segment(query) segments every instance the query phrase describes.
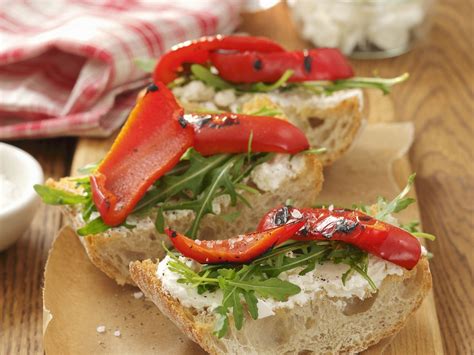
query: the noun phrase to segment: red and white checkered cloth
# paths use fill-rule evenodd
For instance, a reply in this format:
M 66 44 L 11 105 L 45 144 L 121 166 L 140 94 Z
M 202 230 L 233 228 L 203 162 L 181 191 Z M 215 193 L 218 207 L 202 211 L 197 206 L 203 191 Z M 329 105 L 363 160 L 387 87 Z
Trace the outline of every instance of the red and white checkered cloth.
M 237 26 L 242 0 L 159 0 L 149 1 L 127 0 L 53 0 L 3 1 L 0 11 L 0 139 L 44 137 L 72 135 L 107 136 L 122 124 L 135 101 L 137 89 L 147 84 L 150 76 L 137 67 L 134 60 L 138 58 L 156 58 L 173 45 L 182 41 L 216 33 L 230 33 Z

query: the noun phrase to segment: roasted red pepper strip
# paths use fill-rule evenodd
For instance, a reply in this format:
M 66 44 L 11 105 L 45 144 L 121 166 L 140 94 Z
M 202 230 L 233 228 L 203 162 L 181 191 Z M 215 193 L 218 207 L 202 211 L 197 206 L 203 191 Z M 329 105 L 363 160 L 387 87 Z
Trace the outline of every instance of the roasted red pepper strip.
M 181 122 L 183 110 L 176 101 L 173 95 L 164 84 L 159 83 L 149 87 L 145 95 L 137 104 L 130 114 L 128 119 L 110 150 L 95 172 L 90 178 L 93 200 L 104 222 L 111 227 L 121 224 L 131 212 L 136 204 L 145 193 L 152 183 L 176 165 L 183 153 L 193 144 L 194 130 Z
M 209 59 L 210 51 L 219 49 L 226 50 L 245 51 L 272 52 L 285 51 L 280 45 L 264 37 L 242 36 L 224 36 L 219 35 L 210 37 L 203 37 L 197 40 L 189 41 L 184 42 L 174 47 L 160 58 L 155 68 L 152 79 L 156 82 L 160 81 L 168 83 L 174 80 L 182 69 L 183 64 L 187 63 L 198 64 L 205 64 Z
M 210 61 L 217 69 L 221 78 L 234 83 L 276 82 L 288 69 L 293 70 L 293 75 L 289 78 L 289 82 L 297 82 L 315 80 L 334 80 L 348 78 L 354 75 L 353 71 L 348 61 L 338 49 L 330 48 L 321 48 L 301 51 L 260 53 L 250 51 L 241 53 L 227 53 L 213 52 L 210 56 Z
M 191 124 L 195 129 L 195 137 L 194 148 L 201 154 L 206 156 L 221 153 L 238 153 L 247 152 L 249 149 L 253 152 L 273 152 L 294 154 L 309 148 L 309 143 L 305 135 L 299 128 L 284 120 L 272 117 L 247 115 L 226 113 L 222 114 L 194 115 L 192 114 L 184 116 L 185 120 Z
M 258 233 L 252 233 L 225 240 L 214 240 L 210 241 L 202 240 L 193 240 L 167 228 L 166 232 L 175 248 L 184 256 L 204 264 L 235 263 L 246 263 L 253 260 L 275 246 L 284 242 L 292 237 L 300 228 L 304 226 L 305 221 L 300 219 L 281 226 Z
M 299 209 L 284 206 L 273 210 L 266 214 L 261 220 L 257 230 L 261 232 L 269 228 L 274 228 L 280 225 L 284 225 L 289 218 L 302 218 L 306 220 L 305 228 L 298 232 L 293 239 L 300 240 L 336 240 L 345 242 L 355 246 L 369 253 L 408 269 L 412 269 L 417 263 L 421 254 L 421 245 L 417 238 L 402 229 L 375 219 L 358 211 L 338 209 L 331 210 L 318 208 L 312 209 Z

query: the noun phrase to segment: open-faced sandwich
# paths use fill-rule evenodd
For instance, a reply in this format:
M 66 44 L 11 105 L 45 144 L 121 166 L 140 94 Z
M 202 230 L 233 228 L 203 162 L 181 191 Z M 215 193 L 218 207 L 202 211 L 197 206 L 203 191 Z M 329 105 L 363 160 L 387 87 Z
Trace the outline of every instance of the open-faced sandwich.
M 37 191 L 46 203 L 62 205 L 70 222 L 75 228 L 92 262 L 120 284 L 133 283 L 129 273 L 129 264 L 133 261 L 164 257 L 163 240 L 169 245 L 164 228 L 171 228 L 192 238 L 221 239 L 253 230 L 261 215 L 274 206 L 291 199 L 296 206 L 312 206 L 322 186 L 322 164 L 329 164 L 347 150 L 361 124 L 362 93 L 358 88 L 373 87 L 385 90 L 404 79 L 355 78 L 348 62 L 336 49 L 322 49 L 290 52 L 268 39 L 242 36 L 215 36 L 181 44 L 160 58 L 153 73 L 153 82 L 141 96 L 108 154 L 100 163 L 90 167 L 86 176 L 64 178 L 59 181 L 48 180 L 45 186 L 36 186 Z
M 158 263 L 148 260 L 131 264 L 131 277 L 144 293 L 190 338 L 211 354 L 326 354 L 357 353 L 398 332 L 421 303 L 431 287 L 431 276 L 426 253 L 416 236 L 431 237 L 423 233 L 412 232 L 395 225 L 397 221 L 390 213 L 404 209 L 411 201 L 406 195 L 407 188 L 391 203 L 379 198 L 377 204 L 352 210 L 332 207 L 326 208 L 299 208 L 284 206 L 273 209 L 262 218 L 256 232 L 216 241 L 194 240 L 172 230 L 166 230 L 175 249 Z

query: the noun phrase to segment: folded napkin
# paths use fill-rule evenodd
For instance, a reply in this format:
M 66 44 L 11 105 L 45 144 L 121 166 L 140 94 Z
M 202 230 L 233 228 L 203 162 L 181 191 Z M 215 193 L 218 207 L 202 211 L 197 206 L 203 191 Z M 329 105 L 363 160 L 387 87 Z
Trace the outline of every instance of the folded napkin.
M 135 59 L 140 58 L 156 58 L 176 43 L 206 35 L 232 32 L 238 23 L 241 0 L 159 0 L 149 1 L 127 0 L 58 0 L 46 2 L 41 0 L 32 0 L 23 2 L 5 2 L 0 11 L 0 139 L 44 137 L 70 135 L 107 136 L 122 124 L 134 103 L 137 90 L 147 84 L 150 76 L 136 66 Z

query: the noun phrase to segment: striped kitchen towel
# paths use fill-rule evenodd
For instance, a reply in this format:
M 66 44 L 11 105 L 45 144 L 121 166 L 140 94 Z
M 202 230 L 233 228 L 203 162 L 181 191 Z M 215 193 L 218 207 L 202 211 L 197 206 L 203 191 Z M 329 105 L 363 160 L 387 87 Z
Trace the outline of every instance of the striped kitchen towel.
M 128 0 L 27 0 L 21 1 L 3 1 L 0 11 L 0 139 L 33 138 L 71 135 L 76 136 L 107 136 L 122 124 L 135 101 L 137 89 L 147 84 L 150 77 L 135 64 L 136 58 L 156 58 L 176 43 L 206 35 L 232 32 L 238 23 L 242 0 L 156 0 L 150 1 Z

